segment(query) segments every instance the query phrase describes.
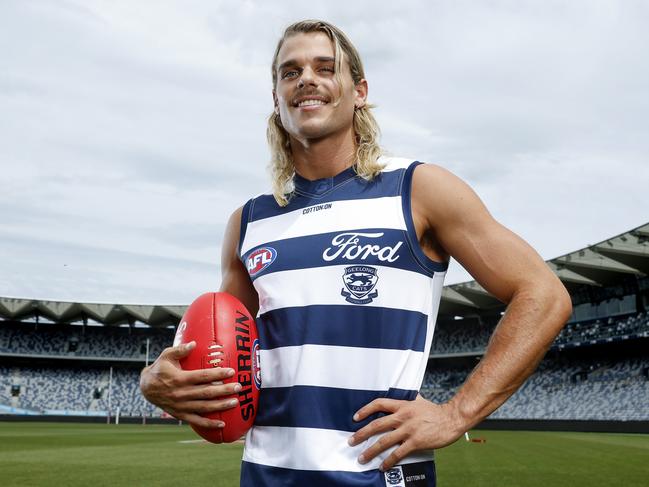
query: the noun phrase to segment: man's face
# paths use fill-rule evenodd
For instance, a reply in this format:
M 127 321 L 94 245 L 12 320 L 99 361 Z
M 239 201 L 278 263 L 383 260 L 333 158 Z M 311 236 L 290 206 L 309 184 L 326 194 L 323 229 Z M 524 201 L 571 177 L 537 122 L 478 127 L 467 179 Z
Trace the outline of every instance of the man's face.
M 292 137 L 301 141 L 321 139 L 329 135 L 351 129 L 355 107 L 364 105 L 367 92 L 367 85 L 364 79 L 356 87 L 352 79 L 346 55 L 343 59 L 342 77 L 344 85 L 340 86 L 335 77 L 334 45 L 326 34 L 319 32 L 293 35 L 285 40 L 278 54 L 277 63 L 277 83 L 273 92 L 275 111 L 279 114 L 283 126 Z M 340 94 L 339 104 L 333 105 Z

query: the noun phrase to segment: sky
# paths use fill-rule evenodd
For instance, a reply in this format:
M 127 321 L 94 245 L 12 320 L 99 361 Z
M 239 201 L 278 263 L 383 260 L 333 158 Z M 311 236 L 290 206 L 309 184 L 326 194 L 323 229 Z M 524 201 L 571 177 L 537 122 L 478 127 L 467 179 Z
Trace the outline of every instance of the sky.
M 330 21 L 347 33 L 362 54 L 370 95 L 382 132 L 381 144 L 390 154 L 440 164 L 468 182 L 499 221 L 530 243 L 546 261 L 649 222 L 649 64 L 646 59 L 649 42 L 649 1 L 564 0 L 337 1 L 194 1 L 0 0 L 0 296 L 71 301 L 149 304 L 187 304 L 202 292 L 219 289 L 221 244 L 228 215 L 252 196 L 270 190 L 265 124 L 272 107 L 270 63 L 278 38 L 288 24 L 307 17 Z M 473 279 L 453 261 L 445 282 L 454 283 Z

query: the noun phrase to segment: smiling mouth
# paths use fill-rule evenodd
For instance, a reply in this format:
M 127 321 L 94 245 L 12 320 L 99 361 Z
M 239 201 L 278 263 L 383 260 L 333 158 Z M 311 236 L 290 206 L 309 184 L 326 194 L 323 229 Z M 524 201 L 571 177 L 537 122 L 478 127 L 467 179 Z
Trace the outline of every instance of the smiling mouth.
M 300 100 L 293 103 L 293 106 L 299 108 L 306 107 L 310 107 L 321 106 L 327 104 L 329 100 L 327 100 L 322 97 L 304 98 Z
M 321 100 L 305 100 L 297 104 L 298 107 L 324 105 L 326 104 L 326 102 Z

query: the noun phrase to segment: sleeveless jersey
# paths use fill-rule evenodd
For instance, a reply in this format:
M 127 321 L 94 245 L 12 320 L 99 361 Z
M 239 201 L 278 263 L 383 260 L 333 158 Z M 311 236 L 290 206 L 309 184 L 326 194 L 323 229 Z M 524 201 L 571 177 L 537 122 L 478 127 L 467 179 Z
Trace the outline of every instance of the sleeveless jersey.
M 259 297 L 260 311 L 256 319 L 259 333 L 261 379 L 260 400 L 255 424 L 246 437 L 241 474 L 242 487 L 279 486 L 368 486 L 411 487 L 436 485 L 433 452 L 416 452 L 385 473 L 378 469 L 382 461 L 397 447 L 391 448 L 368 463 L 360 464 L 356 458 L 381 435 L 351 448 L 347 442 L 352 434 L 378 416 L 356 423 L 352 417 L 356 411 L 376 398 L 414 400 L 421 385 L 429 355 L 447 264 L 430 260 L 419 246 L 411 214 L 411 181 L 416 162 L 387 156 L 379 161 L 387 166 L 374 180 L 365 181 L 350 168 L 332 178 L 310 181 L 296 174 L 294 195 L 286 207 L 280 207 L 271 195 L 262 195 L 247 202 L 243 207 L 239 252 Z

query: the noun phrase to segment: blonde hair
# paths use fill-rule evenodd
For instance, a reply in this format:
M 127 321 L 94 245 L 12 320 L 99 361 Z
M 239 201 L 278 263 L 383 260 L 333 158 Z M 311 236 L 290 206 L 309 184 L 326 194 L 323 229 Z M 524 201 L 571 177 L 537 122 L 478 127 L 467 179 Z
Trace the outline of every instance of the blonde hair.
M 318 20 L 304 20 L 290 25 L 285 30 L 277 45 L 271 66 L 273 87 L 277 85 L 277 61 L 279 52 L 284 42 L 288 37 L 301 33 L 323 32 L 330 38 L 334 46 L 335 71 L 334 75 L 339 86 L 342 87 L 342 71 L 343 53 L 346 55 L 354 84 L 358 84 L 365 76 L 363 66 L 358 52 L 346 35 L 338 28 L 326 22 Z M 293 162 L 289 135 L 282 125 L 279 115 L 274 112 L 268 117 L 267 137 L 271 153 L 270 167 L 274 198 L 280 206 L 286 206 L 295 188 L 293 181 L 295 170 Z M 384 167 L 377 161 L 382 152 L 378 142 L 380 131 L 378 124 L 371 111 L 373 105 L 367 104 L 354 110 L 353 120 L 356 148 L 355 172 L 367 181 L 373 179 Z

